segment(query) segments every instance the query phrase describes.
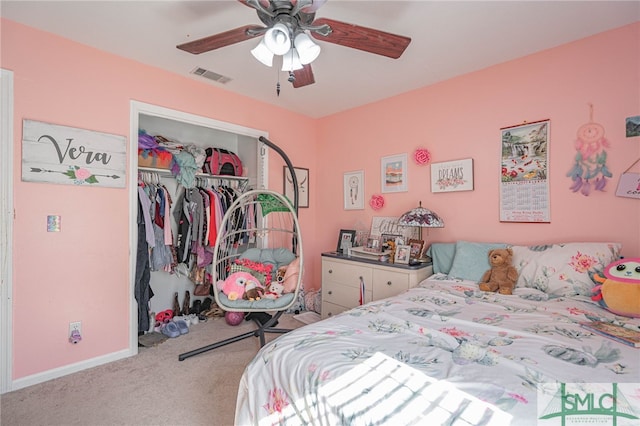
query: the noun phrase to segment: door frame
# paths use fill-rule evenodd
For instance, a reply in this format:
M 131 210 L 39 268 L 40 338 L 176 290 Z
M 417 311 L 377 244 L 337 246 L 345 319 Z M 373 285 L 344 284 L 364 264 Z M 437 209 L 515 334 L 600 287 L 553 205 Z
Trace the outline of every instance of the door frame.
M 0 225 L 1 229 L 0 236 L 0 248 L 3 254 L 0 265 L 0 292 L 1 296 L 0 305 L 0 394 L 12 391 L 12 380 L 13 374 L 12 365 L 12 342 L 13 338 L 12 329 L 12 275 L 13 223 L 13 154 L 14 150 L 13 131 L 14 103 L 13 72 L 1 68 L 0 89 L 0 172 L 1 181 L 0 186 Z

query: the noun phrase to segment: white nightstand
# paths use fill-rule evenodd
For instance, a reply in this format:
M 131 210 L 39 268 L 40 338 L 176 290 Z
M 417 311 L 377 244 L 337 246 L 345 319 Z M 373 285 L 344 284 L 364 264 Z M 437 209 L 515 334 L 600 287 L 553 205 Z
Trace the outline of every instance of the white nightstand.
M 326 318 L 357 306 L 361 303 L 360 298 L 360 285 L 364 283 L 364 303 L 393 296 L 414 287 L 433 273 L 432 264 L 406 265 L 385 263 L 372 260 L 346 256 L 335 252 L 322 253 L 322 319 Z

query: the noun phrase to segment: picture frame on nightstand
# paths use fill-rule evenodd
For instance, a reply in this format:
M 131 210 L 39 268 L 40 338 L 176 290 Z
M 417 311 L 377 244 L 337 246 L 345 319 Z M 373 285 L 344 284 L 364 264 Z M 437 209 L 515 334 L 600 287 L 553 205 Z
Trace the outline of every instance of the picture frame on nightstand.
M 411 246 L 407 245 L 398 245 L 396 248 L 395 253 L 394 262 L 398 264 L 408 264 L 410 260 L 411 248 Z
M 421 256 L 424 245 L 424 240 L 411 239 L 407 242 L 410 247 L 410 258 L 413 259 L 419 259 Z
M 381 253 L 382 251 L 382 247 L 381 242 L 379 238 L 368 238 L 366 247 L 364 249 L 365 251 L 373 253 Z
M 355 242 L 356 232 L 355 230 L 349 230 L 341 229 L 339 233 L 339 237 L 338 239 L 336 252 L 340 253 L 344 253 L 348 250 L 343 250 L 353 247 Z

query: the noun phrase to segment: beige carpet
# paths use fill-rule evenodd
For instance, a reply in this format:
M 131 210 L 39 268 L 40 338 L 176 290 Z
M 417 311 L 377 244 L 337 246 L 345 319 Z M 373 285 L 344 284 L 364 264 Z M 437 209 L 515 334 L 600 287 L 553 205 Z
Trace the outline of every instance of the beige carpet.
M 233 425 L 238 382 L 245 367 L 259 349 L 259 339 L 253 337 L 180 361 L 177 355 L 256 328 L 254 324 L 246 321 L 235 327 L 227 325 L 222 317 L 192 326 L 189 333 L 149 348 L 141 347 L 138 355 L 5 394 L 1 396 L 0 424 L 4 426 L 27 425 Z M 295 328 L 305 325 L 288 315 L 283 315 L 277 327 Z M 266 339 L 271 340 L 280 335 L 270 334 Z

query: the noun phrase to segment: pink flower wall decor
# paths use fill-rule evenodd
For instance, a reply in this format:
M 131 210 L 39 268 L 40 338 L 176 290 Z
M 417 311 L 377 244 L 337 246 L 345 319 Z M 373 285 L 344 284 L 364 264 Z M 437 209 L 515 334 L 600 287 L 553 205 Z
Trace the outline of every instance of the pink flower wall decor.
M 415 152 L 414 153 L 414 161 L 419 165 L 425 165 L 429 163 L 431 159 L 431 155 L 429 151 L 427 149 L 423 148 L 417 148 Z
M 385 201 L 383 196 L 373 194 L 369 202 L 370 207 L 374 210 L 380 210 L 383 206 L 384 208 Z

